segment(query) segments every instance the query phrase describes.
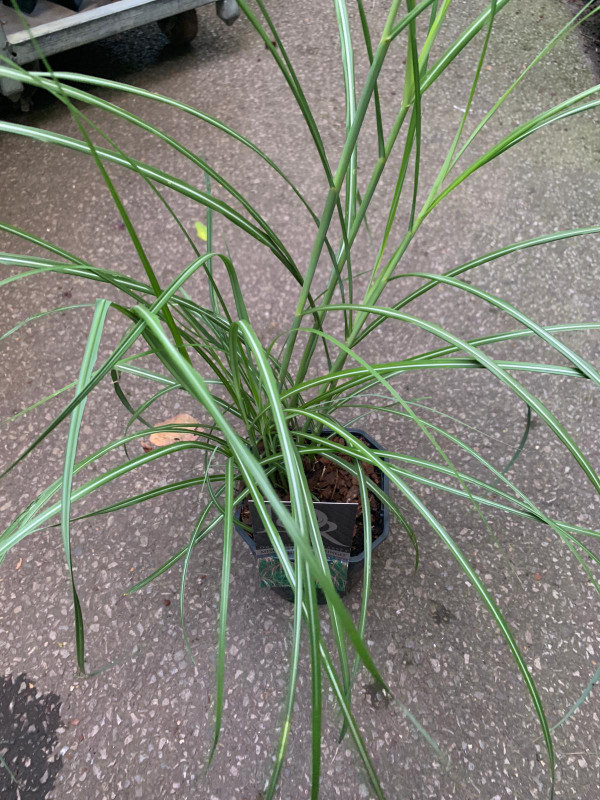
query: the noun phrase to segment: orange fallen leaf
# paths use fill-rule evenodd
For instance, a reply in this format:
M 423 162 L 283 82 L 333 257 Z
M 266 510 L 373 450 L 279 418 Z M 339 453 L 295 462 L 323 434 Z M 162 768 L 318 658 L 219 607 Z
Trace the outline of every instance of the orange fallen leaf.
M 23 559 L 21 558 L 20 557 L 16 567 L 16 570 L 19 570 L 22 564 Z
M 542 580 L 542 575 L 538 572 L 539 573 L 535 573 L 533 576 L 535 580 L 540 581 Z
M 190 415 L 186 413 L 182 413 L 158 423 L 162 426 L 171 425 L 187 426 L 189 432 L 185 430 L 157 432 L 150 435 L 148 440 L 142 440 L 141 445 L 145 452 L 149 452 L 155 448 L 165 446 L 180 441 L 195 441 L 198 437 L 199 422 Z

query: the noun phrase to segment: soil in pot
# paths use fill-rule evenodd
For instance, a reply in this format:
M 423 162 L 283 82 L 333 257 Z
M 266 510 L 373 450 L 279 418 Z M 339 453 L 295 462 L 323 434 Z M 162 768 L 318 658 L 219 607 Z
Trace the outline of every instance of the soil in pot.
M 318 502 L 358 503 L 358 507 L 352 540 L 351 557 L 358 555 L 364 551 L 364 531 L 363 512 L 357 478 L 324 456 L 314 456 L 303 459 L 303 464 L 310 490 Z M 383 532 L 383 507 L 381 502 L 373 493 L 369 492 L 369 500 L 371 508 L 371 535 L 374 542 Z M 381 472 L 370 463 L 360 462 L 367 477 L 380 486 L 382 482 Z M 241 520 L 251 528 L 251 515 L 247 501 L 243 502 L 241 512 Z M 285 501 L 290 499 L 289 494 L 279 490 L 280 498 Z M 344 438 L 333 436 L 332 441 L 341 444 L 345 444 Z M 370 447 L 371 443 L 358 434 L 358 438 Z M 353 459 L 340 455 L 340 457 L 349 462 Z M 249 535 L 253 538 L 251 531 Z

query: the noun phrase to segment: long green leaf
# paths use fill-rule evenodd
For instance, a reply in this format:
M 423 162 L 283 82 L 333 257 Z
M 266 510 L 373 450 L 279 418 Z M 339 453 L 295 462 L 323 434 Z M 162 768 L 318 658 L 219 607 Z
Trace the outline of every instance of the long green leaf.
M 414 325 L 453 345 L 469 354 L 478 362 L 532 408 L 548 426 L 570 452 L 597 491 L 600 491 L 600 479 L 588 460 L 561 423 L 545 406 L 542 402 L 517 381 L 494 360 L 477 348 L 434 323 L 388 308 L 373 306 L 355 306 L 364 313 L 379 315 Z M 330 305 L 327 310 L 342 310 L 337 305 Z
M 63 545 L 70 578 L 74 608 L 77 665 L 80 676 L 85 674 L 85 654 L 83 618 L 74 576 L 70 540 L 70 525 L 73 470 L 76 457 L 77 445 L 86 402 L 85 399 L 73 410 L 66 443 L 62 485 L 61 506 L 61 521 Z M 108 300 L 98 300 L 96 306 L 81 366 L 76 390 L 77 394 L 90 378 L 96 360 L 106 316 L 110 306 Z
M 229 458 L 226 463 L 225 477 L 224 520 L 224 535 L 221 586 L 219 624 L 217 655 L 217 689 L 215 705 L 215 734 L 209 758 L 209 765 L 212 760 L 218 743 L 221 727 L 224 693 L 224 682 L 227 618 L 231 561 L 231 553 L 233 530 L 234 468 L 233 459 Z

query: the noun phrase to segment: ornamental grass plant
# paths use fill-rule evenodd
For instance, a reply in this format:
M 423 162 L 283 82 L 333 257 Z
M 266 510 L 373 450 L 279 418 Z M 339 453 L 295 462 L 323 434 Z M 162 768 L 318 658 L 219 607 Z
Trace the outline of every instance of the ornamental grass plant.
M 600 373 L 591 362 L 565 343 L 571 331 L 597 331 L 600 320 L 542 325 L 498 294 L 478 286 L 478 277 L 491 263 L 517 252 L 600 233 L 600 225 L 520 237 L 440 272 L 414 270 L 410 250 L 433 214 L 443 214 L 447 198 L 468 188 L 470 178 L 549 125 L 567 125 L 574 115 L 593 112 L 599 102 L 597 85 L 531 115 L 481 151 L 478 147 L 481 132 L 561 40 L 595 11 L 590 2 L 531 57 L 516 79 L 482 116 L 472 113 L 498 19 L 510 0 L 480 4 L 469 26 L 447 44 L 446 27 L 453 0 L 390 0 L 383 28 L 374 26 L 368 2 L 335 0 L 329 13 L 336 15 L 344 92 L 334 110 L 345 133 L 339 151 L 331 152 L 278 29 L 276 9 L 260 0 L 240 0 L 241 9 L 289 88 L 289 101 L 309 132 L 313 150 L 297 156 L 320 166 L 327 189 L 314 203 L 318 187 L 297 185 L 260 146 L 218 119 L 189 104 L 113 80 L 52 70 L 40 52 L 41 69 L 30 73 L 3 60 L 0 74 L 51 94 L 71 112 L 73 135 L 1 120 L 0 131 L 74 153 L 92 162 L 134 247 L 143 280 L 123 265 L 98 265 L 28 231 L 11 219 L 0 226 L 15 242 L 14 250 L 0 254 L 0 264 L 14 271 L 0 285 L 45 272 L 88 280 L 90 301 L 87 342 L 78 376 L 52 396 L 64 395 L 64 407 L 3 471 L 3 478 L 53 435 L 64 450 L 62 473 L 8 524 L 0 536 L 0 557 L 50 527 L 61 537 L 70 577 L 78 672 L 86 674 L 85 614 L 79 599 L 71 539 L 72 523 L 194 488 L 200 501 L 188 542 L 140 582 L 120 589 L 134 594 L 171 569 L 180 569 L 179 615 L 185 642 L 185 592 L 194 553 L 208 537 L 222 539 L 222 568 L 215 678 L 215 732 L 209 763 L 219 743 L 227 681 L 227 635 L 231 558 L 236 506 L 252 500 L 294 595 L 293 619 L 289 645 L 288 686 L 274 762 L 268 769 L 264 798 L 275 797 L 293 721 L 301 659 L 311 661 L 311 794 L 320 796 L 323 695 L 329 686 L 340 710 L 340 735 L 352 740 L 376 798 L 385 796 L 352 711 L 352 690 L 361 666 L 394 703 L 393 693 L 365 643 L 373 561 L 370 546 L 365 546 L 359 614 L 353 617 L 333 584 L 304 465 L 321 456 L 355 478 L 363 512 L 364 542 L 372 541 L 371 493 L 390 511 L 394 536 L 404 538 L 418 569 L 419 547 L 414 520 L 423 520 L 451 554 L 500 633 L 527 690 L 544 746 L 552 786 L 555 768 L 552 734 L 539 690 L 518 641 L 492 592 L 444 519 L 430 508 L 430 493 L 444 493 L 448 504 L 466 500 L 484 534 L 496 538 L 485 515 L 492 509 L 545 526 L 578 563 L 584 577 L 598 590 L 595 544 L 600 532 L 573 523 L 533 500 L 508 473 L 525 448 L 533 419 L 546 426 L 585 482 L 600 491 L 600 478 L 568 419 L 560 419 L 520 376 L 529 373 L 600 383 Z M 482 378 L 495 382 L 524 410 L 524 429 L 510 462 L 500 465 L 448 428 L 445 411 L 432 423 L 425 400 L 405 397 L 402 379 L 415 372 Z M 153 123 L 151 113 L 143 117 L 103 97 L 104 90 L 156 104 L 234 141 L 288 186 L 290 230 L 276 230 L 236 185 L 236 170 L 217 171 L 204 156 Z M 213 250 L 213 230 L 225 219 L 267 252 L 296 286 L 288 319 L 271 339 L 259 334 L 262 308 L 249 300 L 235 255 Z M 181 251 L 172 256 L 182 266 L 174 280 L 165 280 L 151 258 L 114 176 L 132 172 L 181 234 Z M 427 91 L 447 79 L 466 53 L 477 53 L 468 96 L 455 97 L 451 82 L 447 90 L 449 110 L 458 108 L 457 123 L 440 164 L 423 163 L 423 138 L 428 132 Z M 78 504 L 118 479 L 187 450 L 195 452 L 201 473 L 79 513 Z M 103 382 L 113 382 L 115 401 L 130 417 L 122 436 L 80 459 L 77 452 L 87 398 Z M 466 340 L 444 325 L 444 303 L 460 292 L 496 313 L 506 326 Z M 371 448 L 347 429 L 358 422 L 366 429 L 370 415 L 416 427 L 424 452 Z M 391 338 L 401 327 L 428 334 L 437 345 L 424 351 L 399 352 L 394 360 L 381 362 L 365 355 L 365 345 L 384 329 Z M 165 163 L 147 163 L 103 130 L 102 114 L 161 142 Z M 373 200 L 384 185 L 392 186 L 380 237 L 370 241 L 371 262 L 363 261 Z M 156 424 L 152 406 L 182 395 L 197 422 Z M 495 357 L 494 345 L 515 346 L 525 338 L 544 346 L 546 361 Z M 125 321 L 125 333 L 107 358 L 98 356 L 109 317 Z M 194 185 L 168 171 L 170 154 L 188 160 L 198 171 Z M 398 87 L 393 108 L 379 96 L 378 83 L 387 69 L 396 73 Z M 311 243 L 309 259 L 298 263 L 288 242 L 296 225 Z M 420 317 L 413 309 L 425 294 L 439 292 L 438 319 Z M 200 221 L 195 232 L 177 210 L 177 195 L 197 204 Z M 141 452 L 139 443 L 159 433 L 175 434 L 169 444 Z M 145 388 L 146 400 L 135 403 L 127 388 L 132 379 Z M 198 302 L 190 288 L 201 275 L 209 302 Z M 369 464 L 390 481 L 392 497 L 381 492 Z M 282 542 L 276 520 L 293 542 L 293 559 Z M 368 61 L 364 79 L 356 79 L 355 59 Z M 21 255 L 18 244 L 38 246 L 40 255 Z M 24 321 L 41 323 L 60 306 Z M 436 747 L 431 735 L 410 717 L 430 746 Z M 107 455 L 122 454 L 118 464 L 105 468 Z M 318 611 L 317 588 L 326 599 L 326 608 Z M 264 594 L 276 614 L 278 600 Z M 467 421 L 485 430 L 484 418 Z

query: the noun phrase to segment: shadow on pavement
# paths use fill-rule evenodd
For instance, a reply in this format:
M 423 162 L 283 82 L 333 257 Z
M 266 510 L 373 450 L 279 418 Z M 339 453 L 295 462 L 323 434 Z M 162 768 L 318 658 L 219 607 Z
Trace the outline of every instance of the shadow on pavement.
M 54 753 L 58 740 L 58 730 L 61 725 L 60 711 L 61 699 L 55 693 L 42 694 L 23 673 L 14 677 L 0 678 L 0 757 L 0 797 L 4 800 L 36 800 L 46 797 L 54 785 L 58 773 L 63 765 L 62 757 Z

